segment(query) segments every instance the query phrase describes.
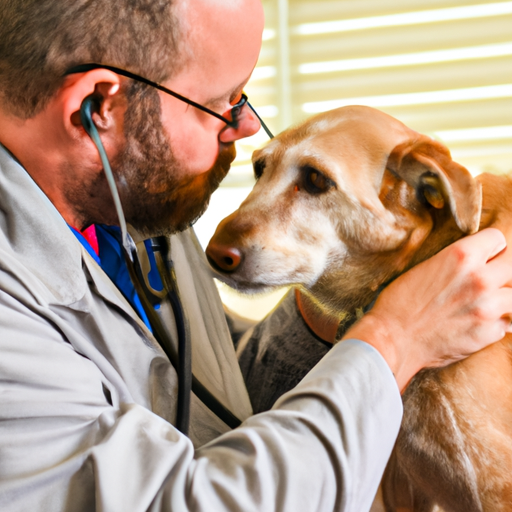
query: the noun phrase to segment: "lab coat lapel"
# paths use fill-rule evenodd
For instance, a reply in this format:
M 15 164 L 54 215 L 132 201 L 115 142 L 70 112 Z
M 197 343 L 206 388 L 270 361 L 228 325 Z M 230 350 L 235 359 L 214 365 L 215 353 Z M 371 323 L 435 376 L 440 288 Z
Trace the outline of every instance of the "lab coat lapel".
M 87 285 L 81 266 L 81 247 L 60 214 L 46 196 L 23 168 L 4 147 L 0 145 L 0 194 L 2 205 L 0 212 L 0 221 L 2 228 L 0 236 L 9 237 L 0 241 L 2 250 L 32 272 L 46 287 L 45 299 L 49 303 L 67 305 L 75 303 L 84 295 Z M 45 251 L 38 250 L 43 243 Z M 25 220 L 31 218 L 31 223 Z

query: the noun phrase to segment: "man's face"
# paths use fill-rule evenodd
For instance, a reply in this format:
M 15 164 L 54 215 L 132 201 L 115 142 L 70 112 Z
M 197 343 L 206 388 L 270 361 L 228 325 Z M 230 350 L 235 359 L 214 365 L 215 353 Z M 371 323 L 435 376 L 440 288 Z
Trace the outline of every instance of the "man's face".
M 145 235 L 163 234 L 184 229 L 204 212 L 211 195 L 225 176 L 235 155 L 234 141 L 253 134 L 259 129 L 259 122 L 246 106 L 242 111 L 238 129 L 232 129 L 219 120 L 172 97 L 156 91 L 141 92 L 141 87 L 133 86 L 136 91 L 129 100 L 125 120 L 126 145 L 113 162 L 113 168 L 118 176 L 119 188 L 128 221 Z M 191 55 L 190 61 L 183 70 L 164 85 L 222 114 L 226 113 L 237 100 L 255 65 L 260 50 L 263 15 L 259 0 L 241 0 L 230 2 L 196 0 L 189 3 L 184 14 L 190 28 L 187 38 L 187 45 Z
M 139 84 L 133 84 L 128 92 L 129 104 L 124 120 L 125 144 L 112 163 L 112 168 L 117 178 L 118 188 L 124 208 L 127 221 L 144 236 L 155 236 L 184 230 L 204 213 L 211 196 L 227 173 L 236 154 L 234 143 L 220 144 L 220 150 L 214 163 L 208 171 L 197 174 L 188 173 L 183 163 L 176 159 L 161 120 L 160 102 L 157 92 Z

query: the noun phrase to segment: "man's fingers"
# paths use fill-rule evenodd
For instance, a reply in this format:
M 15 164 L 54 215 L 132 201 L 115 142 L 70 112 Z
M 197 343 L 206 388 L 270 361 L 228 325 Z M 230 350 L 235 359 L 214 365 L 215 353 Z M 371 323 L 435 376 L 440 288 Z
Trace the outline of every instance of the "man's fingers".
M 479 332 L 482 328 L 486 335 L 481 339 L 486 340 L 485 345 L 498 341 L 503 338 L 507 332 L 512 332 L 512 288 L 508 287 L 504 287 L 494 292 L 475 309 L 477 323 L 475 326 Z
M 500 288 L 504 286 L 512 287 L 512 257 L 508 254 L 502 254 L 488 262 L 485 268 L 485 275 L 488 283 L 491 288 Z
M 498 318 L 507 319 L 509 325 L 512 319 L 512 288 L 508 287 L 503 287 L 495 292 L 493 295 L 492 308 L 494 311 L 495 317 Z
M 465 254 L 478 261 L 487 262 L 496 256 L 506 248 L 506 238 L 500 230 L 493 228 L 487 228 L 473 235 L 464 238 L 456 242 L 451 246 L 452 248 L 457 247 Z

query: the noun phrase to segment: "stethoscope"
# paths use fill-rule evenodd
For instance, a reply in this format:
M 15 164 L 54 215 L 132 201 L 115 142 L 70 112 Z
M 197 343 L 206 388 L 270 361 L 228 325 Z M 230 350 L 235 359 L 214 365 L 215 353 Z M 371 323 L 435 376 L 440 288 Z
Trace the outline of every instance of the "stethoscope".
M 218 417 L 231 428 L 235 428 L 241 424 L 240 420 L 213 395 L 192 373 L 190 333 L 189 325 L 179 292 L 174 265 L 170 256 L 170 240 L 163 236 L 150 239 L 164 291 L 158 292 L 149 287 L 146 283 L 138 257 L 137 250 L 134 242 L 128 233 L 124 214 L 115 180 L 103 145 L 97 129 L 91 116 L 97 101 L 90 95 L 82 103 L 80 111 L 82 125 L 92 140 L 98 151 L 113 199 L 121 232 L 121 247 L 131 280 L 139 297 L 156 339 L 178 374 L 178 390 L 176 427 L 187 436 L 189 427 L 191 391 Z M 160 303 L 163 298 L 167 298 L 171 305 L 175 318 L 178 340 L 177 352 L 170 337 L 154 307 L 155 303 Z

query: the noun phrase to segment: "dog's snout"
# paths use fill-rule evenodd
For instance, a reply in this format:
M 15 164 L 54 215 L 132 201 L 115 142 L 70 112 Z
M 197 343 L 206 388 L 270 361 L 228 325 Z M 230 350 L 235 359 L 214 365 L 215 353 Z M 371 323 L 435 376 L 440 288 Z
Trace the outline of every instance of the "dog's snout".
M 234 247 L 228 247 L 211 241 L 206 250 L 206 254 L 209 262 L 215 269 L 225 273 L 231 273 L 237 270 L 242 260 L 242 254 L 240 250 Z

